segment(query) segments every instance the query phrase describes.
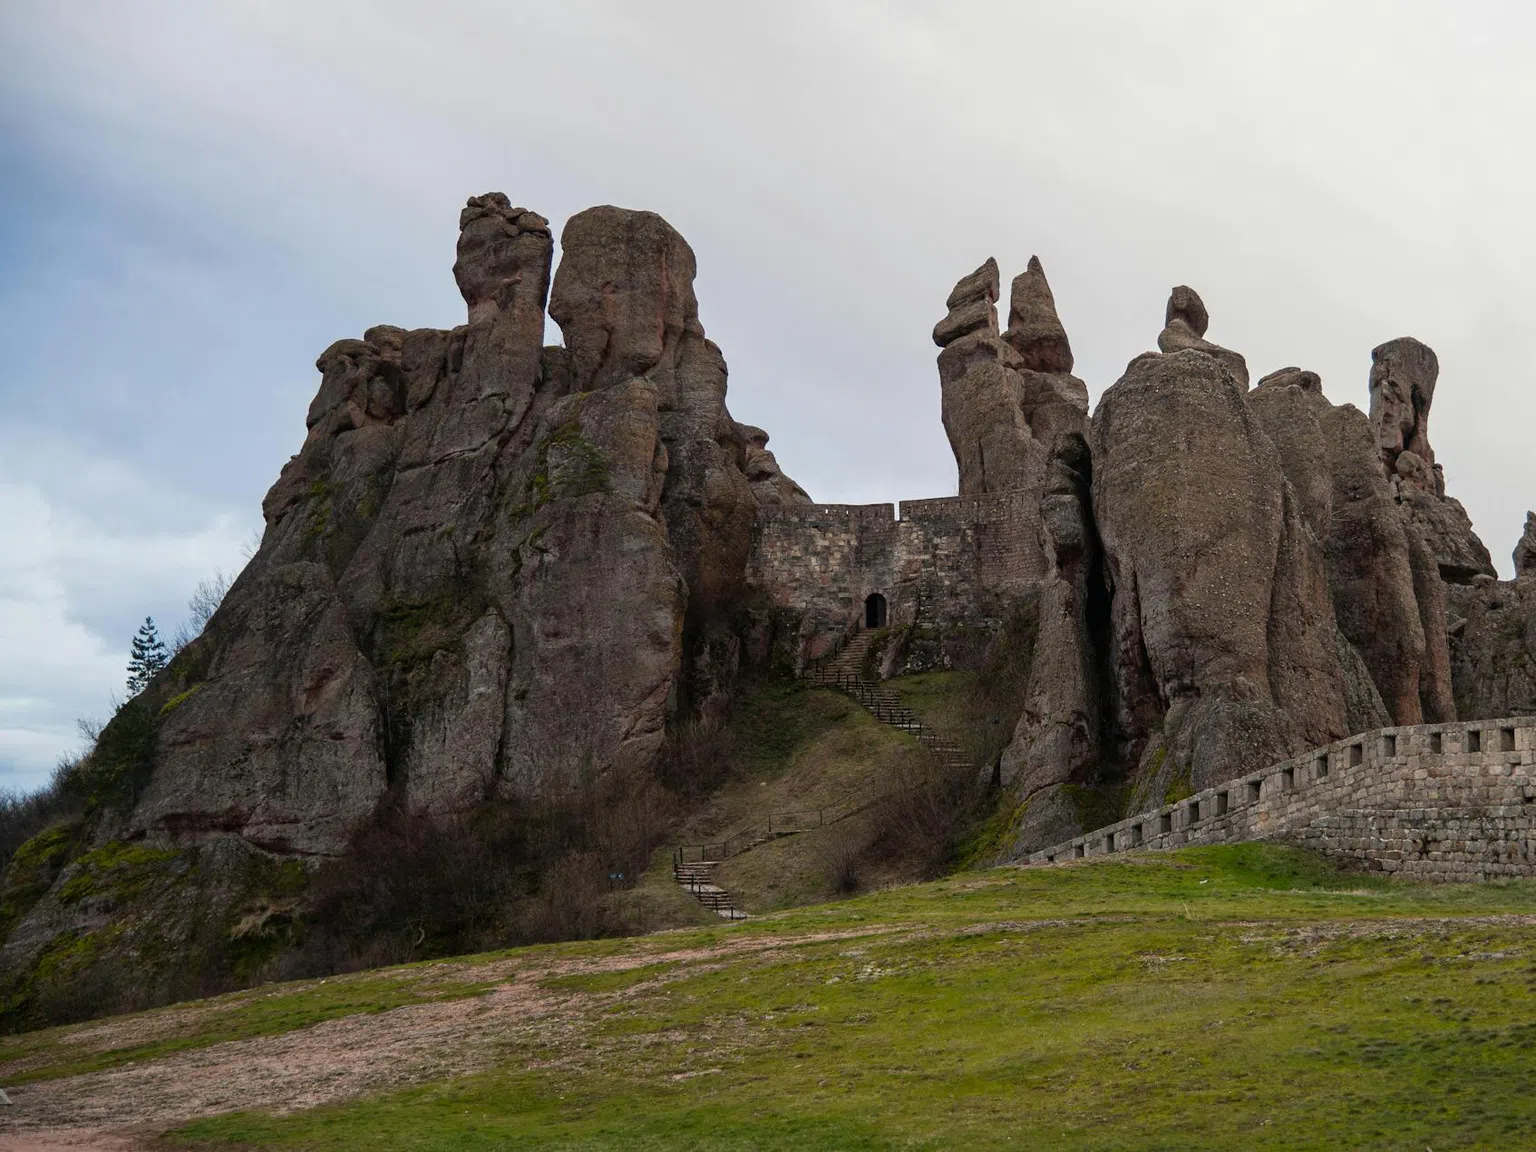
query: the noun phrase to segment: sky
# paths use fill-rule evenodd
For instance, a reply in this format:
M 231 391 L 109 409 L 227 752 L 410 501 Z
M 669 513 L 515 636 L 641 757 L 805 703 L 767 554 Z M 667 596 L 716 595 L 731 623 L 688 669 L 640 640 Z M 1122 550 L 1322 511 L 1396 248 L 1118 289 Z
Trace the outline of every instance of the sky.
M 821 502 L 887 501 L 953 493 L 957 478 L 941 425 L 932 331 L 954 282 L 994 255 L 1008 280 L 1039 254 L 1093 401 L 1157 337 L 1170 286 L 1193 284 L 1212 313 L 1209 338 L 1245 354 L 1254 378 L 1288 364 L 1319 371 L 1331 399 L 1366 407 L 1371 347 L 1403 334 L 1429 342 L 1442 363 L 1429 434 L 1438 459 L 1504 574 L 1536 487 L 1532 455 L 1536 234 L 1529 110 L 1536 107 L 1536 7 L 1519 3 L 1287 2 L 781 0 L 769 6 L 701 0 L 431 0 L 3 0 L 0 24 L 0 788 L 34 788 L 80 743 L 75 720 L 105 718 L 122 694 L 129 641 L 146 614 L 173 633 L 199 580 L 239 570 L 261 528 L 260 498 L 301 443 L 321 350 L 376 323 L 450 327 L 466 318 L 451 275 L 458 212 L 467 196 L 497 189 L 554 222 L 600 202 L 659 211 L 698 254 L 701 321 L 728 358 L 732 415 L 768 430 L 782 467 Z

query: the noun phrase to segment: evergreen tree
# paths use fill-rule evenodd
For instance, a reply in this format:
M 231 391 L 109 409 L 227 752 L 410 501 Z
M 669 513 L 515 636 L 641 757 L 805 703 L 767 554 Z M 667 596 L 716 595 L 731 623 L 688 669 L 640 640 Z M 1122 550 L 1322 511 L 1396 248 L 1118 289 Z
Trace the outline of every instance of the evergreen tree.
M 167 665 L 169 658 L 168 650 L 160 638 L 152 617 L 147 617 L 133 639 L 128 667 L 127 689 L 130 695 L 136 695 L 144 689 L 155 674 Z

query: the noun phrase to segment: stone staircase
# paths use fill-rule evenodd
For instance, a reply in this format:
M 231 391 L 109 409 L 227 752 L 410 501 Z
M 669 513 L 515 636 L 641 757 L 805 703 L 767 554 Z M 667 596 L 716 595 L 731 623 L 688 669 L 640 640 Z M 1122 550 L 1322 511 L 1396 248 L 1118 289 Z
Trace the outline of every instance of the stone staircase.
M 678 884 L 684 888 L 704 906 L 722 919 L 734 921 L 747 919 L 747 914 L 736 905 L 731 894 L 715 883 L 715 877 L 720 861 L 698 861 L 689 863 L 674 862 L 674 876 Z
M 852 697 L 876 719 L 914 737 L 946 768 L 960 769 L 972 767 L 971 757 L 962 746 L 924 725 L 918 716 L 902 704 L 900 695 L 877 679 L 866 678 L 865 668 L 870 650 L 879 637 L 879 633 L 860 629 L 834 655 L 806 668 L 802 677 L 821 686 L 833 688 Z
M 828 825 L 858 812 L 885 794 L 880 781 L 870 779 L 834 804 L 813 811 L 775 814 L 715 844 L 681 845 L 674 850 L 673 867 L 675 881 L 720 918 L 734 921 L 748 918 L 729 892 L 716 883 L 718 867 L 726 859 L 780 837 Z M 868 654 L 881 634 L 861 629 L 831 656 L 803 671 L 803 678 L 820 686 L 835 689 L 852 697 L 877 720 L 913 736 L 944 768 L 966 770 L 974 767 L 972 758 L 960 744 L 938 734 L 902 703 L 899 694 L 876 679 L 865 678 Z

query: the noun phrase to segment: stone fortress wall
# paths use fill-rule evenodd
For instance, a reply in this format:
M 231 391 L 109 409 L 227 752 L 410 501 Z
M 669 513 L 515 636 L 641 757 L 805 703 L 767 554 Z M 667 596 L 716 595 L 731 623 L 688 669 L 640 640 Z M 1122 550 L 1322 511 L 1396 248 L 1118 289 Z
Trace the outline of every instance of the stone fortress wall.
M 805 659 L 812 659 L 863 622 L 869 596 L 884 596 L 888 626 L 996 628 L 1009 606 L 1043 576 L 1044 561 L 1039 540 L 1039 496 L 1033 489 L 867 505 L 787 504 L 758 508 L 748 569 L 748 583 L 765 594 L 776 609 L 800 615 Z
M 1234 778 L 1221 785 L 1028 855 L 1031 864 L 1060 862 L 1140 848 L 1160 849 L 1255 840 L 1283 840 L 1358 861 L 1373 869 L 1429 880 L 1469 880 L 1536 875 L 1536 716 L 1460 723 L 1385 728 L 1352 737 Z

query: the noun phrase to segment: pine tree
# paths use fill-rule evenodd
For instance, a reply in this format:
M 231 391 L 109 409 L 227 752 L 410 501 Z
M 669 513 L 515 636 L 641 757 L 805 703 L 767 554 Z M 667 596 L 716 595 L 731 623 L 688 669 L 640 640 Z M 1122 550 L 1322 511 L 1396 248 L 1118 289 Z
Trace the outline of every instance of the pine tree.
M 133 639 L 128 667 L 127 691 L 132 695 L 136 695 L 144 689 L 155 674 L 165 667 L 169 659 L 167 648 L 160 638 L 152 617 L 147 617 Z

